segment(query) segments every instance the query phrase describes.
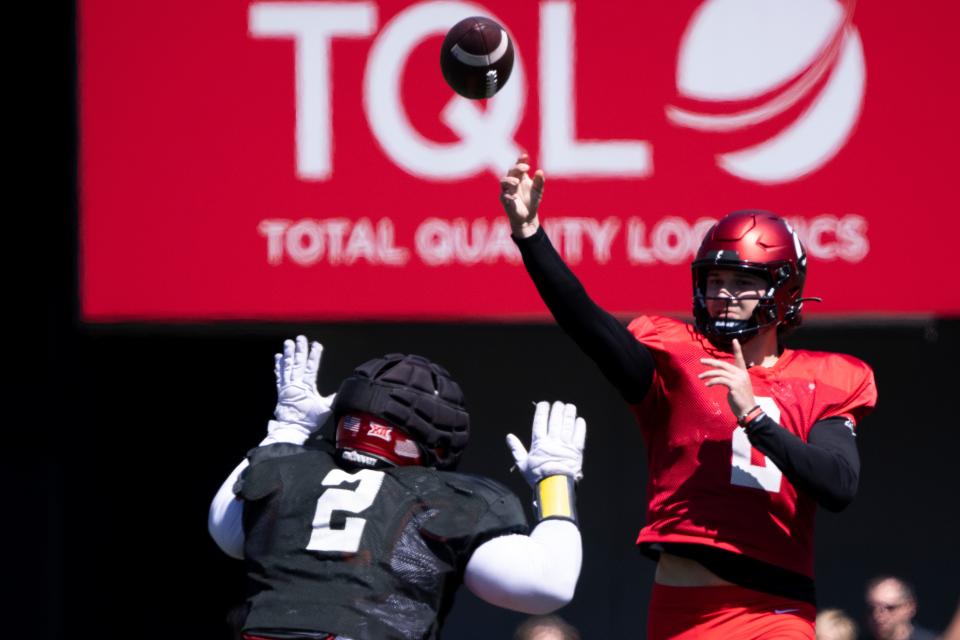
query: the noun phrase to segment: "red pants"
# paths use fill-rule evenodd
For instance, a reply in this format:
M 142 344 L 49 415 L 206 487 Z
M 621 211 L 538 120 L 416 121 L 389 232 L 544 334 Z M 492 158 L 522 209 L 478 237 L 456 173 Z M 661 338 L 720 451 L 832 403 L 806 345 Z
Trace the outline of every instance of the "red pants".
M 815 640 L 814 625 L 816 610 L 813 604 L 754 591 L 736 586 L 676 587 L 654 584 L 649 610 L 647 640 L 683 639 L 722 640 L 732 639 L 741 640 Z

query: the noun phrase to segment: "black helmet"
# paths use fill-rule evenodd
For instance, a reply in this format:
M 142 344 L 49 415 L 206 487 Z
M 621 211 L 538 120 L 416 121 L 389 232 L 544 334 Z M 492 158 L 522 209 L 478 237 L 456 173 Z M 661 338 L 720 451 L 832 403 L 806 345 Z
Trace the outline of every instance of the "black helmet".
M 379 418 L 403 430 L 421 446 L 423 465 L 444 469 L 454 469 L 469 438 L 469 417 L 461 389 L 444 368 L 418 355 L 388 354 L 361 364 L 340 386 L 333 405 L 333 415 L 337 425 L 346 414 L 368 414 Z

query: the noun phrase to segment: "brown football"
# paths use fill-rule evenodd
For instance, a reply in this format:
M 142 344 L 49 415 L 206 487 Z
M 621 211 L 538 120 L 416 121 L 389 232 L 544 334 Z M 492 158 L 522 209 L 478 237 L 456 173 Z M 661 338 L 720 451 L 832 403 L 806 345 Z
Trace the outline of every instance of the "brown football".
M 441 71 L 446 82 L 457 93 L 467 98 L 474 99 L 490 98 L 502 88 L 510 76 L 514 62 L 514 47 L 505 29 L 495 21 L 485 17 L 475 16 L 461 20 L 450 29 L 443 42 L 440 59 Z

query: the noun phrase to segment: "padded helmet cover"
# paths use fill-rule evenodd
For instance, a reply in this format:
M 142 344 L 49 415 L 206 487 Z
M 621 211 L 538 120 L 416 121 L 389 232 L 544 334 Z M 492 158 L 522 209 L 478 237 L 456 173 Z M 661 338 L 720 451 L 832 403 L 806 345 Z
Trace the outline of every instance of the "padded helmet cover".
M 333 405 L 334 418 L 337 422 L 347 413 L 366 413 L 377 417 L 403 430 L 421 445 L 425 465 L 443 469 L 454 469 L 469 439 L 469 418 L 461 388 L 444 368 L 418 355 L 388 354 L 361 364 L 340 386 Z

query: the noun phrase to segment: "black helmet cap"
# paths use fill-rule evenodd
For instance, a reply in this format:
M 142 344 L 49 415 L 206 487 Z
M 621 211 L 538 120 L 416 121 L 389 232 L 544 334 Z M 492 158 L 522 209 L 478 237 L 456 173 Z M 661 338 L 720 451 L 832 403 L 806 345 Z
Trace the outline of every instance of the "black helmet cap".
M 351 412 L 368 413 L 402 429 L 421 445 L 425 465 L 443 469 L 451 469 L 455 467 L 469 439 L 469 418 L 461 388 L 444 368 L 418 355 L 388 354 L 361 364 L 341 385 L 334 401 L 333 412 L 336 421 Z

